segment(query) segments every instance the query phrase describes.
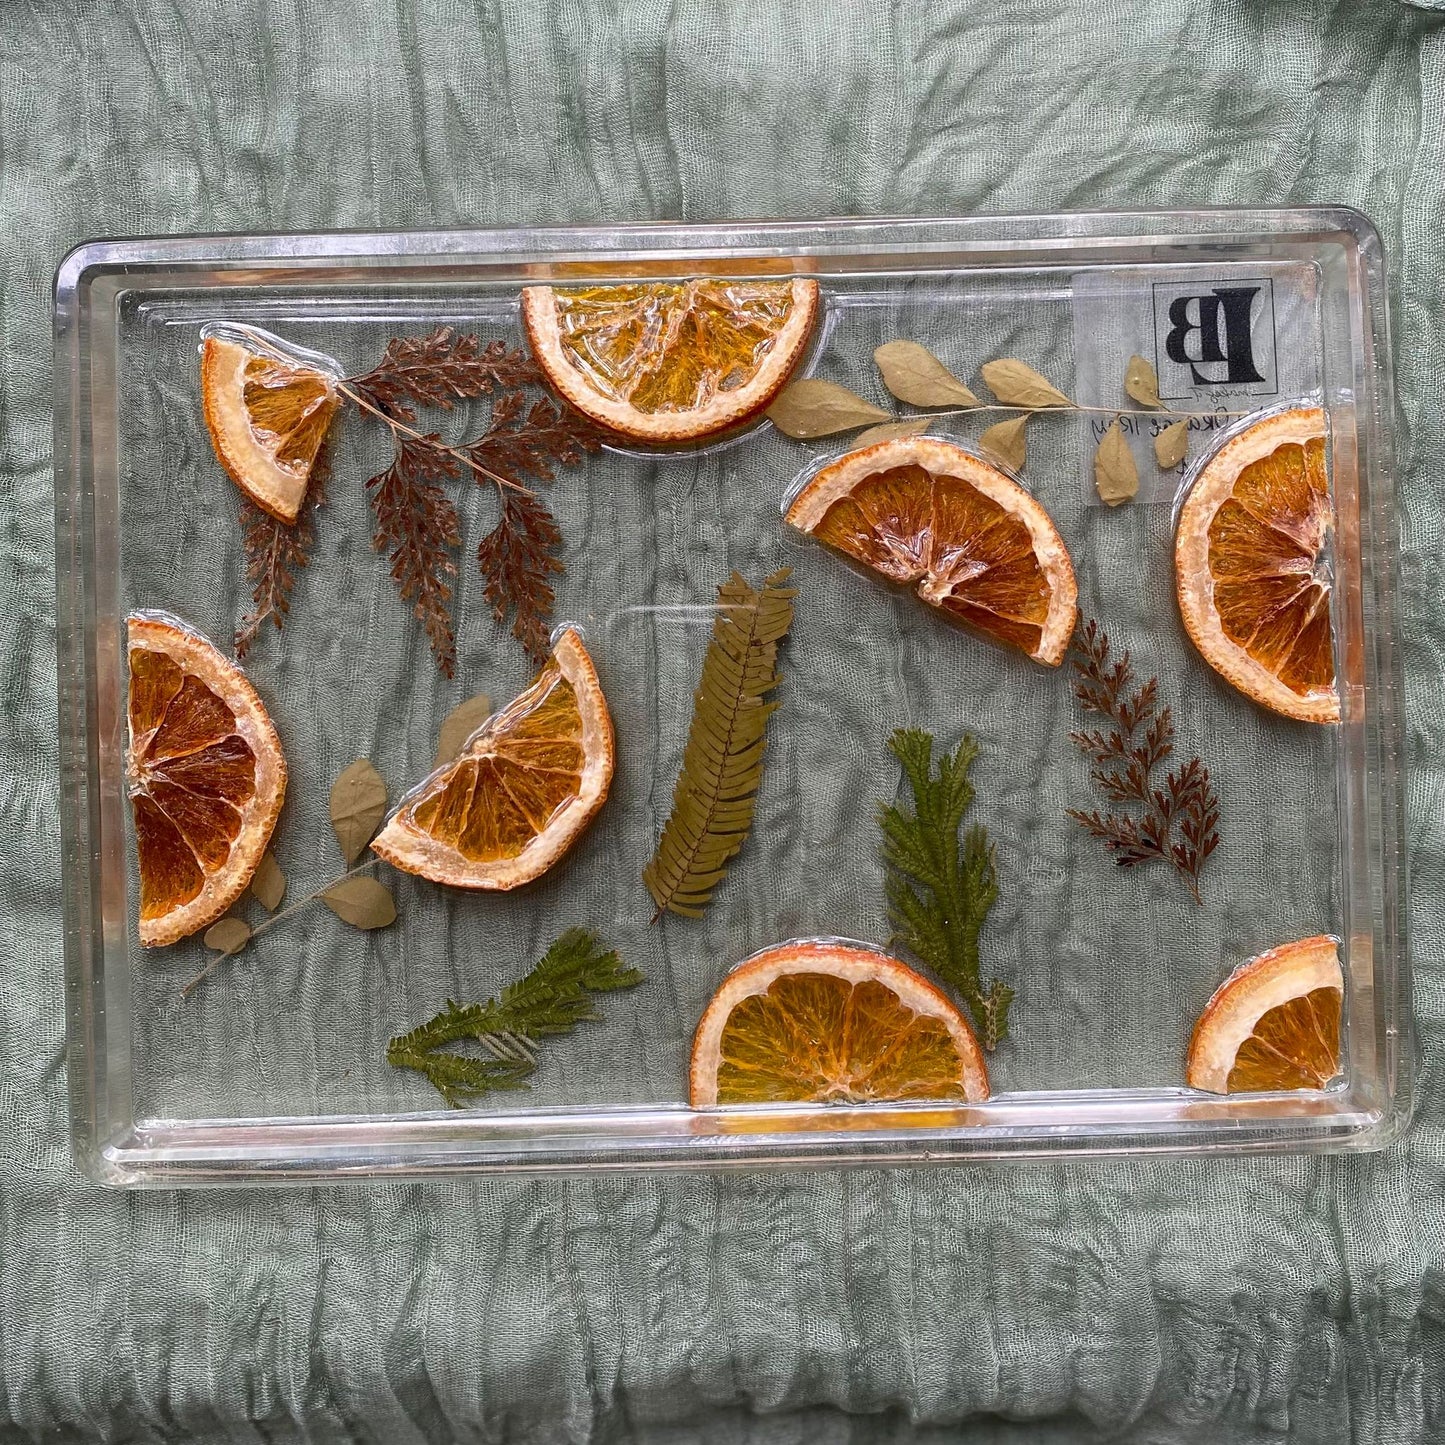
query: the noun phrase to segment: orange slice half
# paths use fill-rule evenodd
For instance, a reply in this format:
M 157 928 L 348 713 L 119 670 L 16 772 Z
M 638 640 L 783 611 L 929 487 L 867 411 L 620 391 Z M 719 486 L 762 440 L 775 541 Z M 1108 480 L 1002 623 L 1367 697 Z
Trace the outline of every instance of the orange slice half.
M 614 770 L 614 737 L 609 712 L 591 659 L 578 633 L 570 628 L 562 632 L 550 657 L 528 689 L 474 732 L 457 759 L 436 770 L 406 796 L 370 847 L 395 867 L 454 887 L 506 891 L 538 878 L 566 852 L 605 801 Z
M 1051 518 L 1032 496 L 996 467 L 954 444 L 928 437 L 892 439 L 848 453 L 818 472 L 788 506 L 785 520 L 896 583 L 916 584 L 919 596 L 952 617 L 1053 667 L 1061 663 L 1077 620 L 1077 587 L 1069 554 Z
M 782 388 L 806 349 L 818 312 L 818 283 L 802 278 L 784 281 L 715 279 L 574 288 L 526 287 L 522 294 L 522 317 L 533 352 L 553 388 L 578 410 L 622 437 L 647 443 L 695 442 L 727 430 L 763 411 Z
M 984 1056 L 965 1018 L 936 987 L 896 959 L 868 948 L 823 942 L 791 942 L 774 947 L 744 962 L 728 976 L 711 1000 L 696 1029 L 691 1059 L 690 1096 L 693 1107 L 748 1103 L 807 1102 L 845 1104 L 911 1100 L 960 1099 L 975 1102 L 988 1098 L 989 1086 Z
M 1339 1072 L 1343 976 L 1335 938 L 1319 935 L 1273 948 L 1236 969 L 1209 1000 L 1192 1035 L 1185 1077 L 1190 1087 L 1220 1093 L 1321 1089 Z
M 1268 416 L 1226 441 L 1202 467 L 1181 509 L 1175 543 L 1177 594 L 1185 626 L 1203 657 L 1221 676 L 1256 701 L 1284 715 L 1304 721 L 1328 723 L 1339 720 L 1330 611 L 1332 586 L 1325 553 L 1333 521 L 1326 458 L 1326 417 L 1321 409 L 1303 408 Z
M 218 337 L 208 337 L 202 345 L 201 392 L 206 423 L 218 458 L 232 479 L 258 507 L 287 524 L 295 523 L 306 493 L 311 471 L 340 401 L 333 378 L 327 373 Z
M 166 945 L 204 928 L 221 916 L 248 887 L 272 834 L 284 797 L 288 772 L 279 740 L 262 702 L 246 677 L 208 641 L 176 620 L 159 614 L 133 614 L 128 620 L 129 663 L 127 781 L 134 821 L 140 874 L 140 941 L 147 946 Z

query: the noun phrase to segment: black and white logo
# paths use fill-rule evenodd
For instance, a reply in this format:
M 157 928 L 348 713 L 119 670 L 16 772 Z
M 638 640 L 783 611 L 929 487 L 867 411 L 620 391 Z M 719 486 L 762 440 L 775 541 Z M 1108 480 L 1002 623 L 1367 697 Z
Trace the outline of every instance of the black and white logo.
M 1230 396 L 1271 396 L 1279 394 L 1273 283 L 1266 277 L 1212 285 L 1186 281 L 1153 283 L 1153 301 L 1157 375 L 1161 399 L 1218 398 Z

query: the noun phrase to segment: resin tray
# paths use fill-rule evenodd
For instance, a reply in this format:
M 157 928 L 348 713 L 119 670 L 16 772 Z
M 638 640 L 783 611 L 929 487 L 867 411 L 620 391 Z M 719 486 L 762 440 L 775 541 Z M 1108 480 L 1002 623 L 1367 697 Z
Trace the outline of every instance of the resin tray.
M 1359 214 L 1332 209 L 125 240 L 82 245 L 59 268 L 56 304 L 56 480 L 71 1092 L 77 1157 L 111 1186 L 175 1186 L 488 1170 L 825 1165 L 1136 1152 L 1376 1149 L 1395 1137 L 1409 1114 L 1409 1020 L 1400 824 L 1402 751 L 1394 642 L 1394 415 L 1381 243 Z M 136 877 L 124 778 L 125 614 L 141 607 L 175 612 L 225 649 L 249 603 L 234 487 L 215 459 L 199 410 L 196 346 L 208 324 L 256 325 L 362 372 L 392 339 L 447 326 L 520 345 L 519 289 L 530 283 L 798 274 L 819 280 L 823 317 L 803 370 L 889 406 L 872 361 L 878 344 L 901 337 L 924 343 L 976 390 L 983 361 L 1019 357 L 1081 403 L 1125 410 L 1122 367 L 1133 352 L 1159 357 L 1161 393 L 1180 395 L 1168 334 L 1198 296 L 1251 292 L 1249 359 L 1210 370 L 1221 410 L 1322 404 L 1331 426 L 1338 727 L 1293 723 L 1267 713 L 1221 681 L 1190 646 L 1173 599 L 1171 479 L 1144 463 L 1139 499 L 1116 509 L 1099 506 L 1091 478 L 1102 413 L 1031 420 L 1024 480 L 1058 523 L 1078 571 L 1081 613 L 1099 620 L 1173 709 L 1181 753 L 1202 756 L 1221 793 L 1221 847 L 1202 872 L 1202 908 L 1165 866 L 1121 869 L 1064 811 L 1100 806 L 1069 732 L 1084 724 L 1067 676 L 969 634 L 783 525 L 780 507 L 800 476 L 849 447 L 848 436 L 794 442 L 766 422 L 694 451 L 606 448 L 545 489 L 566 539 L 555 617 L 583 628 L 617 726 L 618 766 L 609 803 L 567 858 L 535 885 L 506 895 L 465 895 L 383 868 L 401 915 L 392 927 L 362 934 L 316 906 L 297 911 L 184 998 L 180 988 L 210 957 L 198 939 L 144 952 L 135 941 Z M 983 1104 L 688 1108 L 686 1065 L 697 1019 L 728 969 L 769 944 L 821 934 L 888 944 L 876 810 L 901 787 L 885 743 L 898 726 L 979 739 L 974 813 L 995 842 L 1000 894 L 982 939 L 983 969 L 1015 989 L 1010 1036 L 988 1060 L 994 1095 Z M 428 770 L 441 718 L 474 692 L 505 704 L 533 669 L 484 600 L 474 554 L 494 501 L 458 482 L 457 680 L 442 678 L 376 552 L 365 484 L 390 454 L 385 434 L 348 415 L 337 438 L 328 500 L 284 630 L 265 629 L 245 664 L 286 745 L 292 783 L 273 847 L 297 898 L 339 872 L 326 806 L 331 781 L 353 758 L 371 758 L 397 796 Z M 719 584 L 736 568 L 753 582 L 786 565 L 799 591 L 753 832 L 702 920 L 653 915 L 640 875 L 668 812 Z M 601 1019 L 547 1045 L 529 1087 L 451 1111 L 421 1075 L 387 1065 L 386 1043 L 453 1000 L 485 1000 L 525 973 L 557 934 L 580 923 L 647 976 L 641 987 L 601 998 Z M 1322 1092 L 1217 1097 L 1184 1087 L 1184 1050 L 1201 1007 L 1233 967 L 1275 943 L 1323 932 L 1339 937 L 1346 982 L 1342 1075 Z M 440 418 L 448 436 L 474 436 L 487 418 L 484 401 Z M 953 417 L 938 432 L 974 442 L 987 418 Z

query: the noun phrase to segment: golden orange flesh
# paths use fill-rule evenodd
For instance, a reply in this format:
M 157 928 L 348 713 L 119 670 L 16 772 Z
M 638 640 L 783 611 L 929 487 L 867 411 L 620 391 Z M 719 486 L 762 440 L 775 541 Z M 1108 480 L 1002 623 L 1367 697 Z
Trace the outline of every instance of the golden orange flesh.
M 964 1097 L 956 1045 L 942 1019 L 913 1013 L 890 989 L 873 979 L 858 983 L 822 973 L 793 973 L 777 978 L 766 991 L 738 1002 L 722 1031 L 717 1078 L 719 1104 L 797 1101 L 841 1103 Z
M 244 371 L 243 402 L 257 440 L 281 465 L 293 471 L 306 472 L 312 467 L 339 401 L 322 377 L 315 372 L 286 366 L 273 358 L 258 354 L 247 361 Z
M 933 474 L 920 465 L 904 465 L 869 476 L 829 507 L 812 534 L 898 583 L 921 582 L 920 593 L 929 601 L 978 629 L 1031 654 L 1038 650 L 1049 614 L 1052 589 L 1037 556 L 1032 535 L 1023 520 L 961 478 Z
M 481 756 L 464 756 L 438 781 L 435 790 L 411 808 L 412 824 L 439 842 L 451 846 L 471 862 L 490 862 L 517 857 L 547 826 L 565 804 L 580 792 L 585 761 L 577 695 L 554 660 L 549 660 L 530 689 L 508 711 L 516 717 L 512 728 L 500 730 Z
M 236 727 L 236 717 L 220 697 L 197 678 L 187 675 L 168 655 L 141 648 L 130 649 L 131 792 L 139 853 L 142 920 L 158 920 L 199 895 L 209 874 L 217 873 L 228 861 L 242 827 L 244 806 L 256 795 L 256 756 Z
M 757 375 L 795 306 L 792 282 L 698 280 L 679 283 L 657 283 L 554 290 L 562 348 L 573 366 L 583 373 L 592 389 L 645 414 L 696 411 L 721 393 L 739 390 Z
M 493 891 L 508 891 L 543 875 L 569 849 L 607 798 L 615 763 L 615 737 L 596 670 L 579 632 L 570 626 L 559 633 L 552 653 L 530 686 L 471 735 L 459 757 L 435 770 L 406 796 L 370 846 L 374 852 L 399 868 L 448 886 Z
M 1209 527 L 1209 567 L 1214 579 L 1214 605 L 1226 636 L 1299 696 L 1334 685 L 1334 666 L 1330 617 L 1331 585 L 1320 563 L 1331 525 L 1324 439 L 1314 438 L 1303 444 L 1288 442 L 1242 469 L 1229 498 L 1219 507 Z
M 1228 1077 L 1227 1093 L 1323 1088 L 1339 1071 L 1339 1059 L 1342 994 L 1339 988 L 1322 987 L 1272 1008 L 1258 1020 L 1250 1036 L 1240 1045 Z

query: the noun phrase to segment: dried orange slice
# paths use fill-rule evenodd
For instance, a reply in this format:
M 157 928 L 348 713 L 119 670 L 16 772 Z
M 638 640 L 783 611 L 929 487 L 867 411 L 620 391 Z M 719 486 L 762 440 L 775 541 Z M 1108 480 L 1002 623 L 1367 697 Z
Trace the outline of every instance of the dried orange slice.
M 766 1102 L 856 1103 L 957 1098 L 975 1102 L 988 1098 L 989 1086 L 984 1056 L 965 1018 L 936 987 L 892 957 L 861 946 L 805 941 L 778 945 L 744 962 L 727 977 L 708 1005 L 696 1030 L 691 1058 L 690 1095 L 693 1107 Z
M 554 389 L 581 412 L 625 438 L 650 443 L 691 442 L 716 435 L 756 415 L 770 404 L 801 358 L 812 333 L 818 309 L 818 283 L 801 278 L 788 281 L 714 279 L 573 288 L 527 287 L 522 292 L 522 316 L 533 352 Z
M 435 770 L 405 797 L 370 847 L 396 867 L 443 884 L 481 890 L 509 890 L 539 877 L 565 853 L 606 800 L 614 768 L 614 736 L 609 713 L 592 661 L 576 629 L 563 630 L 553 652 L 530 687 L 473 733 L 457 759 Z
M 1333 522 L 1326 457 L 1326 418 L 1321 409 L 1303 407 L 1271 415 L 1227 440 L 1202 467 L 1181 509 L 1175 543 L 1177 593 L 1186 629 L 1206 661 L 1224 678 L 1259 703 L 1294 719 L 1326 723 L 1339 720 L 1330 614 L 1332 586 L 1324 553 Z
M 245 676 L 208 641 L 177 620 L 156 612 L 128 618 L 129 667 L 127 781 L 134 819 L 140 872 L 140 941 L 147 946 L 166 945 L 203 928 L 221 916 L 243 894 L 264 854 L 284 799 L 288 771 L 279 740 L 261 699 Z
M 213 335 L 202 342 L 201 391 L 205 419 L 218 458 L 233 480 L 258 507 L 287 524 L 295 523 L 306 493 L 311 471 L 339 403 L 334 377 L 325 371 Z
M 1191 1087 L 1221 1093 L 1322 1089 L 1339 1071 L 1343 977 L 1335 938 L 1319 936 L 1285 944 L 1262 954 L 1235 970 L 1208 1002 L 1192 1035 L 1185 1078 Z
M 1077 588 L 1069 554 L 1051 519 L 1038 502 L 998 468 L 954 444 L 928 437 L 893 439 L 851 452 L 820 470 L 788 505 L 785 520 L 896 583 L 915 583 L 920 596 L 949 615 L 1049 666 L 1060 664 L 1077 619 Z

